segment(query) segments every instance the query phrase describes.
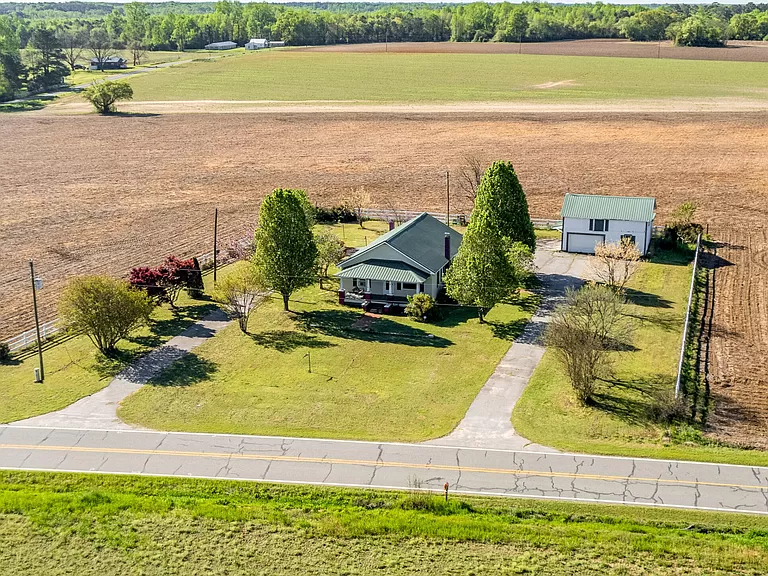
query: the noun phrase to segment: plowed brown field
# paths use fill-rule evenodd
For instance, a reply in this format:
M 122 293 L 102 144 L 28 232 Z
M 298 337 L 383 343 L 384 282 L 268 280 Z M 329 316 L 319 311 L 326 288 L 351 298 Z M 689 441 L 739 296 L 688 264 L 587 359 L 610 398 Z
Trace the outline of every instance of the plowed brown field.
M 617 57 L 635 58 L 661 58 L 695 60 L 714 60 L 768 62 L 768 42 L 750 41 L 729 41 L 727 47 L 718 48 L 674 46 L 670 41 L 657 42 L 632 42 L 622 39 L 590 39 L 582 40 L 543 42 L 509 43 L 437 42 L 406 42 L 400 43 L 342 44 L 301 48 L 295 49 L 301 51 L 332 52 L 350 52 L 445 53 L 494 54 L 515 53 L 545 55 Z
M 712 230 L 718 243 L 716 266 L 714 270 L 714 307 L 712 333 L 710 340 L 710 386 L 715 409 L 709 418 L 708 423 L 714 437 L 727 442 L 768 449 L 768 229 L 763 227 L 746 228 L 735 226 L 719 226 Z
M 740 227 L 762 224 L 768 216 L 768 119 L 765 114 L 528 114 L 374 114 L 349 113 L 285 114 L 210 114 L 112 117 L 76 116 L 2 115 L 0 128 L 0 339 L 32 326 L 27 260 L 34 259 L 46 285 L 40 296 L 44 319 L 55 317 L 55 299 L 67 277 L 85 272 L 123 274 L 132 266 L 157 262 L 170 253 L 186 255 L 211 251 L 213 208 L 219 207 L 223 240 L 252 231 L 261 197 L 277 186 L 303 187 L 321 204 L 341 203 L 352 189 L 363 187 L 371 193 L 371 206 L 442 210 L 446 169 L 453 172 L 453 183 L 466 154 L 488 161 L 501 158 L 514 160 L 535 217 L 557 217 L 564 192 L 656 195 L 660 221 L 683 200 L 696 200 L 704 219 L 722 224 L 738 222 Z M 454 185 L 453 211 L 462 208 L 460 193 Z

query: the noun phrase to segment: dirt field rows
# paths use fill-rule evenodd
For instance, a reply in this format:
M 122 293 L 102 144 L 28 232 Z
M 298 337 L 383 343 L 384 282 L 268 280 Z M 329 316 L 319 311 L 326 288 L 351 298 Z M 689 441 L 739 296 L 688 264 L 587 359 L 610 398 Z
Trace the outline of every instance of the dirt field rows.
M 520 45 L 516 43 L 479 43 L 457 42 L 421 43 L 410 42 L 398 43 L 346 44 L 302 48 L 296 49 L 302 51 L 329 52 L 361 52 L 426 53 L 476 53 L 491 54 L 514 53 L 545 55 L 622 57 L 687 59 L 694 60 L 714 60 L 768 62 L 768 42 L 730 41 L 726 48 L 676 47 L 670 41 L 658 42 L 632 42 L 622 39 L 590 39 L 582 40 L 547 42 L 527 42 Z
M 7 337 L 32 324 L 27 260 L 34 259 L 47 284 L 41 295 L 44 318 L 54 317 L 56 296 L 67 276 L 89 272 L 125 273 L 131 266 L 155 263 L 169 253 L 186 255 L 211 251 L 213 207 L 220 208 L 222 236 L 231 237 L 251 231 L 261 198 L 276 186 L 304 187 L 319 204 L 341 203 L 354 188 L 369 190 L 373 206 L 397 205 L 414 209 L 443 209 L 445 170 L 455 173 L 469 154 L 487 161 L 504 157 L 515 162 L 535 217 L 557 217 L 564 192 L 656 195 L 661 220 L 682 200 L 697 200 L 703 218 L 724 224 L 736 217 L 747 226 L 764 222 L 768 211 L 768 118 L 758 114 L 702 115 L 640 114 L 631 116 L 559 115 L 368 115 L 362 114 L 266 115 L 175 115 L 104 118 L 89 116 L 41 117 L 25 114 L 4 116 L 0 125 L 0 141 L 15 143 L 0 149 L 0 255 L 0 337 Z M 453 210 L 468 206 L 454 186 Z
M 731 226 L 718 226 L 711 231 L 718 242 L 714 294 L 714 308 L 710 356 L 710 386 L 715 408 L 708 421 L 713 436 L 723 441 L 768 449 L 768 228 L 743 229 Z

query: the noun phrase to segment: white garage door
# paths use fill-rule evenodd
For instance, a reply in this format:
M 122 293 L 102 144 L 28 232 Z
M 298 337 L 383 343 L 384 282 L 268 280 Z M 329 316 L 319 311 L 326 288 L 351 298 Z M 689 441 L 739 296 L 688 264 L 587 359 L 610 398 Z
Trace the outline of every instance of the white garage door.
M 600 234 L 588 234 L 568 233 L 567 240 L 567 252 L 587 253 L 592 254 L 595 252 L 595 245 L 604 242 L 605 236 Z

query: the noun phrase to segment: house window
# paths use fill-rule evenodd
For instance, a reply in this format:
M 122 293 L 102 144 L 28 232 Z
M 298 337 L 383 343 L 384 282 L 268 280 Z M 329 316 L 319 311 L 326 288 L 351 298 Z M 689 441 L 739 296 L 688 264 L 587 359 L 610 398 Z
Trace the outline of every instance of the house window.
M 415 290 L 416 288 L 416 284 L 414 283 L 403 283 L 403 285 L 402 285 L 404 290 Z
M 636 244 L 636 237 L 633 235 L 626 234 L 621 236 L 621 239 L 622 243 L 626 241 L 627 241 L 632 244 Z
M 397 282 L 396 284 L 396 288 L 398 291 L 402 290 L 402 284 L 401 282 Z
M 609 231 L 609 221 L 606 219 L 590 219 L 590 228 L 589 226 L 590 231 L 606 232 Z
M 389 281 L 385 281 L 385 291 L 388 292 L 390 291 L 390 283 Z

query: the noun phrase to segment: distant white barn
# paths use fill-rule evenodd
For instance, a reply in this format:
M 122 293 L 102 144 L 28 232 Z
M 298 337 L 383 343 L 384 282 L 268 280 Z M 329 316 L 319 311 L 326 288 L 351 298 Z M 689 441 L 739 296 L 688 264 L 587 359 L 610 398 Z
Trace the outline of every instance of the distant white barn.
M 237 43 L 230 41 L 225 41 L 221 42 L 216 42 L 206 45 L 204 49 L 211 50 L 228 50 L 232 49 L 237 48 Z
M 270 48 L 281 47 L 285 46 L 285 42 L 281 41 L 273 41 L 266 39 L 251 39 L 245 46 L 246 50 L 256 50 Z
M 656 206 L 655 197 L 624 197 L 568 193 L 565 197 L 561 213 L 562 221 L 562 239 L 561 249 L 566 252 L 586 253 L 593 254 L 597 244 L 619 242 L 626 239 L 635 244 L 642 254 L 646 253 L 650 245 Z
M 269 41 L 266 39 L 252 39 L 247 43 L 245 45 L 245 50 L 255 50 L 267 48 L 269 47 Z

